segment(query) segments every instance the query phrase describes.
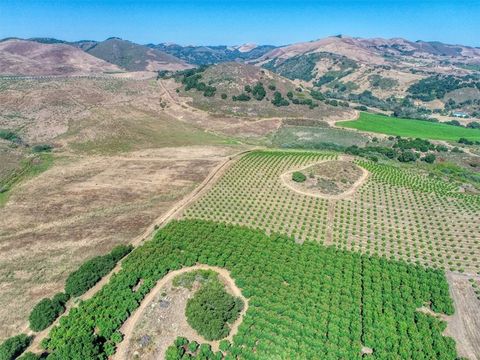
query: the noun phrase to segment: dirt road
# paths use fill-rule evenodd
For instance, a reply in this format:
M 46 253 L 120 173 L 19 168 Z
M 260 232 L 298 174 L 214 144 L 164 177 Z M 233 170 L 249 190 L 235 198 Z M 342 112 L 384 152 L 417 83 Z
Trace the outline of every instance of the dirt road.
M 470 277 L 469 275 L 447 272 L 446 276 L 449 284 L 450 294 L 454 302 L 455 310 L 455 314 L 444 318 L 448 324 L 445 334 L 455 339 L 457 347 L 457 351 L 460 356 L 473 360 L 480 360 L 480 302 L 476 297 L 472 286 L 468 281 Z

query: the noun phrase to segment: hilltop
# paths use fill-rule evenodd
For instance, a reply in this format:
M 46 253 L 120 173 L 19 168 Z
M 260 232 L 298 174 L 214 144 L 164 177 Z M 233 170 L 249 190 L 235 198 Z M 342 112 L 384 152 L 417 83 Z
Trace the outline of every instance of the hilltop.
M 251 65 L 231 62 L 211 66 L 184 73 L 176 74 L 177 79 L 182 85 L 178 90 L 180 96 L 190 97 L 192 105 L 201 109 L 218 114 L 263 117 L 294 117 L 307 118 L 319 120 L 340 119 L 350 118 L 354 115 L 352 110 L 339 106 L 333 106 L 325 103 L 325 99 L 320 94 L 312 93 L 309 89 L 270 71 Z
M 181 70 L 193 67 L 180 59 L 167 53 L 128 41 L 117 38 L 110 38 L 101 42 L 82 41 L 75 44 L 88 53 L 96 57 L 117 65 L 129 71 L 146 71 L 173 70 Z

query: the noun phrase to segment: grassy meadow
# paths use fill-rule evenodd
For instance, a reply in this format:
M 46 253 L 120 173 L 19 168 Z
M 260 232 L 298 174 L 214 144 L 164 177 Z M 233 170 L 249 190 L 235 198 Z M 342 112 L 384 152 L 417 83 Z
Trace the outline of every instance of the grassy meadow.
M 396 118 L 381 115 L 365 113 L 361 113 L 358 120 L 337 122 L 337 125 L 344 127 L 365 131 L 390 135 L 427 139 L 437 140 L 456 141 L 463 137 L 473 141 L 480 141 L 480 130 L 450 125 L 419 120 Z

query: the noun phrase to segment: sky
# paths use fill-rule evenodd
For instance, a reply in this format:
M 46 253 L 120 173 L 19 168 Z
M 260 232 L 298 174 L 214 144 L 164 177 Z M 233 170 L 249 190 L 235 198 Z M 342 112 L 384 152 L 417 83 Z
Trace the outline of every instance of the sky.
M 411 40 L 439 41 L 480 47 L 480 0 L 428 0 L 372 1 L 360 0 L 354 1 L 258 0 L 254 1 L 216 0 L 198 1 L 190 0 L 179 1 L 111 0 L 100 1 L 84 0 L 0 0 L 0 38 L 11 37 L 52 37 L 70 41 L 90 39 L 101 40 L 114 36 L 140 43 L 174 42 L 183 45 L 233 45 L 247 43 L 281 45 L 318 39 L 323 37 L 340 34 L 358 37 L 401 37 Z

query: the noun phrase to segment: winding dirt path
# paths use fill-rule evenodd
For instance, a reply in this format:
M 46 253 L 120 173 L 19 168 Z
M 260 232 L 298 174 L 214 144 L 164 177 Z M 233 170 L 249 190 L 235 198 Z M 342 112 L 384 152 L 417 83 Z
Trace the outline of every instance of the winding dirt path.
M 239 288 L 237 287 L 228 270 L 213 266 L 200 264 L 193 266 L 183 268 L 169 273 L 158 281 L 156 285 L 143 300 L 140 305 L 121 327 L 120 330 L 124 335 L 124 339 L 118 346 L 115 354 L 111 359 L 118 360 L 126 360 L 130 341 L 137 323 L 140 319 L 146 309 L 156 297 L 163 288 L 178 275 L 192 271 L 199 270 L 212 270 L 218 273 L 233 295 L 242 299 L 244 303 L 244 307 L 241 312 L 237 320 L 232 324 L 230 333 L 226 339 L 231 341 L 236 333 L 248 309 L 248 299 L 244 297 Z M 218 341 L 215 342 L 205 341 L 211 344 L 214 343 L 218 343 Z
M 139 246 L 145 241 L 151 239 L 156 230 L 166 225 L 170 220 L 178 218 L 185 209 L 213 186 L 215 183 L 236 160 L 245 154 L 255 150 L 256 148 L 248 150 L 242 151 L 231 156 L 214 168 L 211 172 L 195 190 L 179 201 L 165 213 L 160 216 L 140 235 L 133 239 L 130 243 L 135 247 Z M 40 332 L 36 333 L 30 330 L 28 326 L 25 327 L 24 332 L 34 336 L 32 343 L 25 351 L 38 352 L 44 351 L 40 345 L 41 341 L 48 336 L 53 327 L 59 324 L 61 318 L 67 315 L 73 307 L 77 306 L 80 300 L 84 301 L 93 297 L 102 287 L 108 283 L 111 277 L 121 269 L 121 262 L 119 262 L 115 268 L 98 282 L 84 294 L 70 301 L 66 305 L 66 311 L 47 328 Z
M 336 200 L 348 198 L 352 196 L 357 190 L 361 186 L 365 183 L 370 173 L 365 169 L 359 166 L 358 167 L 362 172 L 361 176 L 355 181 L 349 189 L 342 193 L 337 195 L 327 194 L 322 193 L 318 191 L 317 192 L 304 190 L 299 189 L 293 186 L 290 179 L 293 172 L 298 171 L 304 170 L 311 167 L 319 164 L 328 162 L 333 161 L 352 161 L 351 157 L 345 156 L 341 156 L 336 160 L 322 160 L 313 164 L 310 164 L 301 168 L 291 170 L 281 175 L 281 179 L 284 185 L 290 189 L 300 194 L 309 196 L 331 200 Z

